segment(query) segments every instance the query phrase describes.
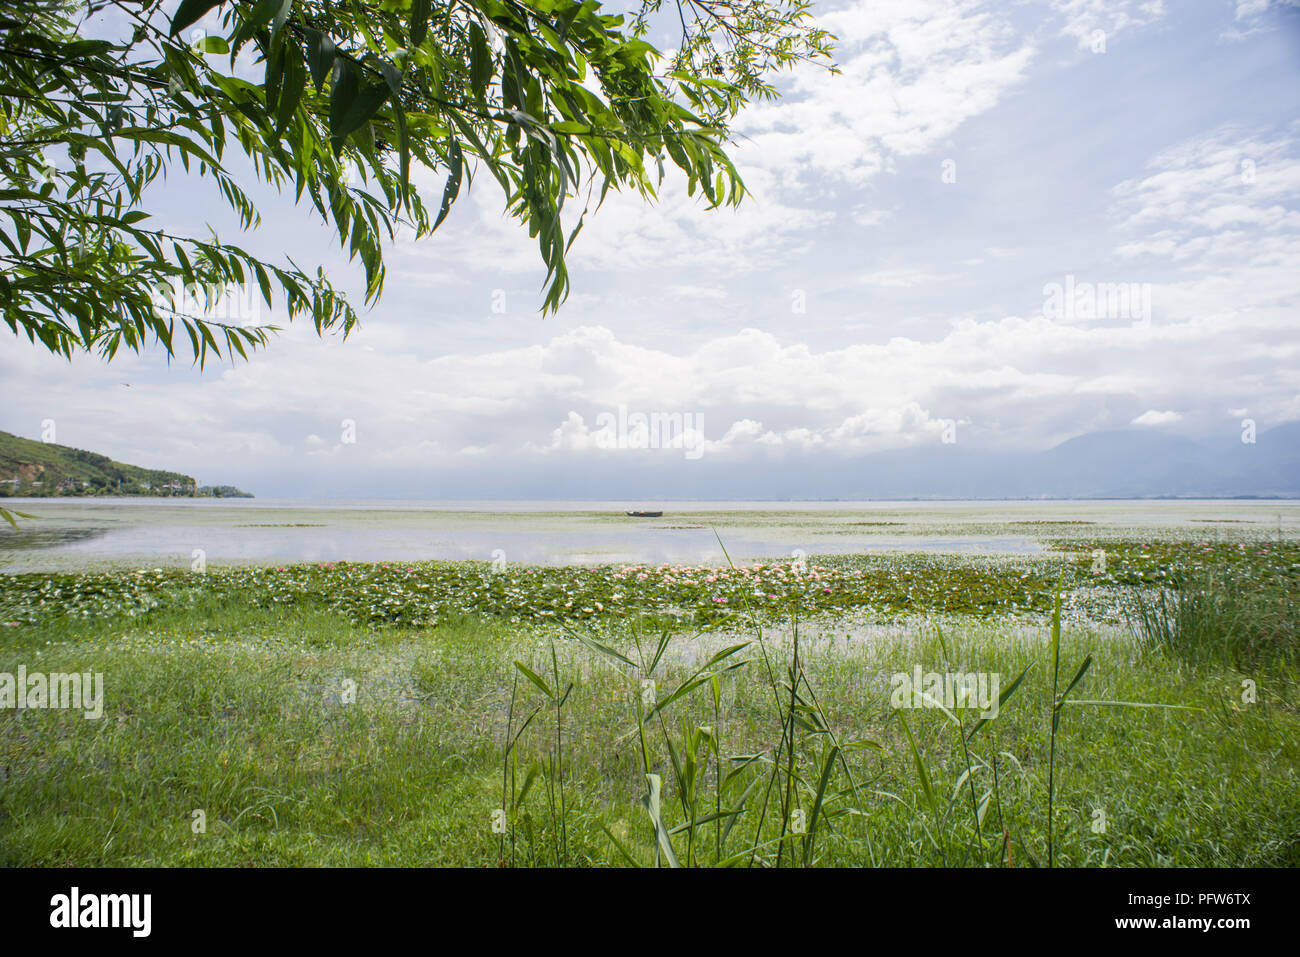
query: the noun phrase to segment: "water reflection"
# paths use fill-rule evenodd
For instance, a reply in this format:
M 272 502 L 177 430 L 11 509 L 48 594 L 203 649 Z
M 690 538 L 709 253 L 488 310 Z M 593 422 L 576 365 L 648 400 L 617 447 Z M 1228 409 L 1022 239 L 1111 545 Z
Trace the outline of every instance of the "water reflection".
M 111 529 L 105 525 L 95 527 L 41 524 L 33 521 L 20 519 L 17 532 L 9 526 L 0 531 L 0 552 L 35 550 L 73 545 L 105 536 Z

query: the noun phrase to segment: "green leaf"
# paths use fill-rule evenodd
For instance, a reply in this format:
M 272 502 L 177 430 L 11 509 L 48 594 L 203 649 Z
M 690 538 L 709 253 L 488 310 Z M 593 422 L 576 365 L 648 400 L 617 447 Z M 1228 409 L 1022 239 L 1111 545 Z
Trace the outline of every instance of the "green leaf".
M 0 517 L 6 521 L 12 526 L 15 531 L 19 530 L 15 517 L 27 519 L 36 519 L 38 516 L 17 511 L 13 511 L 0 507 Z
M 898 715 L 908 741 L 910 750 L 914 760 L 915 769 L 924 795 L 937 824 L 940 816 L 939 811 L 930 776 L 918 749 L 909 726 L 901 710 Z
M 170 31 L 173 36 L 177 34 L 200 19 L 210 10 L 222 4 L 225 0 L 182 0 L 176 12 L 173 16 Z
M 604 823 L 600 823 L 600 828 L 611 841 L 627 863 L 634 867 L 640 868 L 642 866 L 628 851 L 623 844 Z
M 659 775 L 651 773 L 645 775 L 648 786 L 648 792 L 642 799 L 642 804 L 646 809 L 652 822 L 661 854 L 671 868 L 676 868 L 680 866 L 671 842 L 671 837 L 663 820 L 660 797 L 661 787 L 661 780 Z
M 839 746 L 832 746 L 828 751 L 823 765 L 807 827 L 804 860 L 805 864 L 809 863 L 813 847 L 813 843 L 818 825 L 822 812 L 826 792 L 834 766 L 834 762 L 840 754 Z
M 1085 659 L 1072 679 L 1064 691 L 1060 694 L 1060 702 L 1064 702 L 1072 688 L 1082 679 L 1094 660 L 1090 654 Z
M 293 0 L 279 0 L 279 6 L 273 17 L 272 24 L 272 43 L 276 41 L 287 22 L 292 12 Z
M 999 714 L 1004 703 L 1011 697 L 1021 684 L 1032 664 L 1031 662 L 1010 685 L 1002 689 L 999 695 Z M 967 734 L 967 741 L 990 720 L 985 717 L 980 717 Z
M 259 0 L 251 11 L 245 15 L 242 25 L 235 35 L 232 44 L 233 49 L 237 51 L 261 30 L 269 25 L 280 16 L 286 7 L 291 7 L 293 0 Z M 278 34 L 278 30 L 274 30 L 273 37 Z
M 451 138 L 449 142 L 449 173 L 442 197 L 439 213 L 433 225 L 435 231 L 445 219 L 449 212 L 452 204 L 459 193 L 463 169 L 463 154 L 458 140 Z
M 331 96 L 330 123 L 331 142 L 336 155 L 340 152 L 344 141 L 372 118 L 391 93 L 386 82 L 376 82 L 358 90 L 355 67 L 348 61 L 339 61 L 346 64 L 340 73 Z
M 588 647 L 607 657 L 616 660 L 633 668 L 637 667 L 635 663 L 627 657 L 614 649 L 583 634 L 566 628 L 571 635 Z
M 401 72 L 392 64 L 386 62 L 381 64 L 381 70 L 388 85 L 392 98 L 391 110 L 398 133 L 399 141 L 399 165 L 400 185 L 404 198 L 409 190 L 410 141 L 404 106 L 400 98 L 403 77 Z
M 283 131 L 289 126 L 306 86 L 307 74 L 304 63 L 296 47 L 291 46 L 286 50 L 285 57 L 283 83 L 277 107 L 275 135 L 277 139 L 283 135 Z
M 1136 702 L 1115 700 L 1076 699 L 1063 701 L 1061 705 L 1082 706 L 1105 706 L 1160 709 L 1198 711 L 1198 712 L 1206 710 L 1200 707 L 1174 704 Z
M 202 38 L 196 45 L 196 49 L 200 52 L 206 54 L 226 54 L 230 52 L 229 44 L 224 37 L 208 35 Z
M 481 99 L 485 97 L 488 84 L 493 74 L 493 66 L 491 52 L 482 29 L 477 23 L 471 23 L 469 30 L 471 63 L 470 68 L 472 89 Z
M 325 81 L 329 75 L 337 56 L 337 47 L 331 38 L 318 31 L 310 29 L 306 31 L 309 42 L 307 52 L 308 63 L 313 83 L 318 91 L 322 88 Z
M 419 46 L 423 41 L 427 33 L 431 9 L 431 0 L 413 0 L 410 27 L 410 37 L 412 46 Z
M 1061 618 L 1063 575 L 1062 573 L 1062 581 L 1058 584 L 1055 594 L 1051 624 L 1050 646 L 1053 680 L 1053 693 L 1055 694 L 1058 684 L 1060 656 Z
M 522 663 L 521 661 L 515 660 L 514 664 L 519 671 L 535 685 L 549 698 L 554 699 L 554 695 L 551 689 L 544 680 L 535 672 Z
M 686 695 L 700 685 L 710 680 L 714 676 L 707 669 L 749 646 L 750 642 L 745 642 L 724 649 L 716 654 L 684 681 L 670 694 L 658 702 L 646 715 L 647 720 L 673 702 Z M 730 666 L 730 668 L 739 667 L 743 662 Z

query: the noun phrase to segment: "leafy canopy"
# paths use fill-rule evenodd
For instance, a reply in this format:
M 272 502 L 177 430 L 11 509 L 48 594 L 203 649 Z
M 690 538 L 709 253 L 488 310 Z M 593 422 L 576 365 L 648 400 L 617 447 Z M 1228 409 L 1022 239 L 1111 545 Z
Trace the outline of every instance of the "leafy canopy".
M 829 35 L 812 25 L 809 0 L 645 0 L 627 16 L 606 14 L 597 0 L 101 0 L 91 3 L 0 1 L 0 308 L 8 328 L 66 357 L 85 350 L 111 359 L 123 346 L 139 352 L 152 338 L 172 357 L 187 340 L 196 362 L 265 345 L 273 326 L 223 320 L 212 306 L 233 288 L 252 290 L 271 309 L 279 296 L 289 317 L 309 316 L 317 331 L 349 331 L 358 320 L 353 306 L 319 269 L 266 261 L 216 235 L 179 235 L 155 225 L 146 190 L 180 169 L 214 185 L 246 231 L 258 226 L 260 214 L 239 180 L 251 166 L 260 180 L 314 208 L 365 272 L 365 305 L 377 302 L 384 285 L 383 245 L 400 225 L 418 238 L 436 231 L 471 176 L 484 171 L 502 187 L 507 208 L 534 236 L 547 271 L 543 310 L 556 310 L 570 288 L 564 257 L 588 214 L 611 189 L 632 189 L 652 199 L 671 163 L 712 207 L 740 202 L 745 188 L 726 152 L 730 123 L 746 101 L 774 97 L 773 74 L 800 61 L 829 63 Z M 680 48 L 667 58 L 643 38 L 666 17 L 681 27 Z M 412 184 L 412 170 L 432 170 L 446 185 L 429 201 Z

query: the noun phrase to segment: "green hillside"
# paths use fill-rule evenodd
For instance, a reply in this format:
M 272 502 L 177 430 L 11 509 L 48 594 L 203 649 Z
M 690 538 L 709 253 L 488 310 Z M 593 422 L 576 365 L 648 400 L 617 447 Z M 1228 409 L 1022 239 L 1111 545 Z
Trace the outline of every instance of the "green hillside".
M 216 489 L 198 488 L 196 480 L 191 476 L 169 471 L 144 468 L 115 461 L 104 455 L 56 444 L 36 441 L 0 431 L 0 496 L 34 497 L 110 495 L 141 495 L 145 496 L 246 495 L 228 486 L 220 486 Z

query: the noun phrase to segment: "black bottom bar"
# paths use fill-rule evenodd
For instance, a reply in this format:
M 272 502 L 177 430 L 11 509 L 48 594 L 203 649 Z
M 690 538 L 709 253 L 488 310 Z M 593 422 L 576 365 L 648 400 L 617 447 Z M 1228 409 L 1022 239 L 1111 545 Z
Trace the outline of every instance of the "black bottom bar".
M 1183 945 L 1194 939 L 1230 946 L 1262 930 L 1275 936 L 1295 928 L 1294 874 L 1288 871 L 1232 870 L 730 871 L 726 873 L 605 871 L 269 870 L 61 870 L 0 870 L 0 902 L 6 945 L 34 936 L 83 944 L 113 939 L 129 946 L 147 943 L 344 945 L 349 941 L 372 943 L 399 932 L 434 943 L 446 929 L 470 930 L 482 946 L 505 940 L 588 939 L 601 926 L 662 935 L 663 944 L 695 925 L 724 932 L 731 942 L 753 935 L 849 931 L 863 942 L 900 936 L 923 947 L 962 940 L 973 947 L 1028 943 L 1039 932 L 1072 942 L 1133 939 Z

